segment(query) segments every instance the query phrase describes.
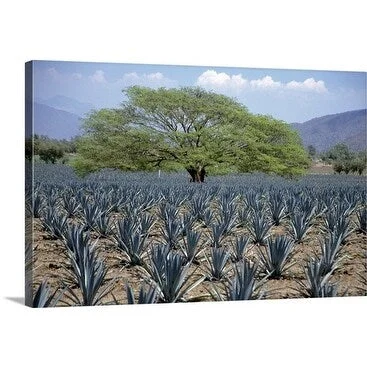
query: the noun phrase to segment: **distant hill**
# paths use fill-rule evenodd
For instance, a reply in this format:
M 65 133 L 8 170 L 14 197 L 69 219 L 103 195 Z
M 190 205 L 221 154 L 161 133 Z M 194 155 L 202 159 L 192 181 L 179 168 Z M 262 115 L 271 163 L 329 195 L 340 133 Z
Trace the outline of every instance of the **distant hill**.
M 95 107 L 91 104 L 81 102 L 72 98 L 60 95 L 57 95 L 53 97 L 48 99 L 37 100 L 38 103 L 52 107 L 56 109 L 65 111 L 83 117 L 87 113 L 91 111 Z
M 358 151 L 366 149 L 367 143 L 366 121 L 367 111 L 366 109 L 352 111 L 319 117 L 302 123 L 295 123 L 290 125 L 299 133 L 305 147 L 312 145 L 320 152 L 327 150 L 338 143 L 345 143 L 352 151 Z
M 38 103 L 34 103 L 33 107 L 34 124 L 34 133 L 40 135 L 45 135 L 51 138 L 58 139 L 69 139 L 81 134 L 79 129 L 81 125 L 80 116 L 63 110 L 56 109 L 52 107 L 42 104 Z

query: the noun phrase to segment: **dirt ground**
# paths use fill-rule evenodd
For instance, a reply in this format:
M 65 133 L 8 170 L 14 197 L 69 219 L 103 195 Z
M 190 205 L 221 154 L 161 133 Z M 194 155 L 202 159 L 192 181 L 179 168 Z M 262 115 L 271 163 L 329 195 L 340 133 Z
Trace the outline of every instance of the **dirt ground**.
M 69 277 L 68 272 L 71 268 L 64 245 L 60 240 L 53 240 L 48 233 L 43 230 L 40 220 L 35 218 L 33 225 L 33 253 L 34 257 L 33 276 L 34 289 L 43 279 L 47 279 L 53 289 L 62 288 Z M 114 303 L 127 304 L 126 287 L 127 282 L 137 292 L 146 277 L 144 269 L 139 266 L 127 266 L 124 256 L 117 248 L 112 238 L 102 238 L 92 231 L 92 238 L 97 241 L 98 254 L 108 269 L 105 285 L 111 282 L 115 283 L 112 293 L 108 294 L 103 300 L 104 304 Z M 298 298 L 303 297 L 299 282 L 304 280 L 304 270 L 305 264 L 309 257 L 320 253 L 320 241 L 322 237 L 320 223 L 316 222 L 305 238 L 304 242 L 295 244 L 293 257 L 294 265 L 279 279 L 268 279 L 261 287 L 265 299 Z M 366 274 L 367 235 L 354 231 L 343 246 L 341 253 L 342 260 L 340 269 L 336 270 L 331 280 L 338 283 L 338 296 L 366 296 Z M 211 294 L 214 288 L 223 290 L 223 281 L 212 281 L 206 280 L 187 294 L 186 301 L 213 301 Z M 191 281 L 207 275 L 205 255 L 198 258 L 200 263 L 191 265 L 190 270 L 193 274 Z M 247 233 L 245 229 L 235 229 L 233 233 L 225 239 L 223 246 L 230 249 L 235 237 Z M 258 257 L 258 245 L 251 245 L 245 253 L 247 259 L 256 261 Z M 269 234 L 286 234 L 288 226 L 287 220 L 282 225 L 272 228 Z M 159 231 L 157 222 L 149 238 L 150 243 L 157 243 L 159 239 Z M 202 232 L 201 241 L 205 242 L 207 229 L 203 228 L 199 225 L 194 228 Z M 229 262 L 227 266 L 231 269 L 234 265 Z M 208 255 L 210 248 L 207 243 L 206 250 Z M 78 292 L 77 286 L 72 286 L 73 290 Z M 229 270 L 228 277 L 232 276 Z M 265 275 L 260 273 L 259 278 Z

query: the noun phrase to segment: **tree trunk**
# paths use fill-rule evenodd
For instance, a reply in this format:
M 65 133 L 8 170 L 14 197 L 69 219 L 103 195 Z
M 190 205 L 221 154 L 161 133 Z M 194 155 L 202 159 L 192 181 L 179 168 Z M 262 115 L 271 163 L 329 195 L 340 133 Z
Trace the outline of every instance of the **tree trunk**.
M 187 168 L 187 170 L 190 175 L 190 182 L 201 183 L 203 183 L 204 182 L 206 173 L 205 168 L 197 168 L 189 167 L 191 168 Z

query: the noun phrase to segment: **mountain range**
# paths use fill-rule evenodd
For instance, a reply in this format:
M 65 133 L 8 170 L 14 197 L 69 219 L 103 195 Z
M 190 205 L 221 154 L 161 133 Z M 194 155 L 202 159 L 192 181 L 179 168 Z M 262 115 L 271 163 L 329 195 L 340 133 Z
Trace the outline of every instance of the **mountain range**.
M 345 143 L 351 150 L 356 151 L 365 150 L 367 146 L 366 123 L 367 110 L 365 109 L 358 110 L 350 111 L 318 117 L 302 123 L 297 123 L 291 124 L 292 128 L 296 130 L 299 134 L 305 147 L 313 145 L 319 153 L 327 150 L 338 143 Z
M 44 135 L 54 139 L 65 139 L 69 140 L 74 137 L 80 135 L 81 117 L 75 114 L 66 111 L 53 108 L 44 104 L 34 103 L 33 105 L 34 127 L 34 134 Z
M 33 104 L 34 128 L 34 133 L 40 135 L 44 135 L 54 139 L 70 139 L 81 134 L 80 128 L 82 123 L 81 119 L 95 107 L 92 104 L 84 103 L 68 97 L 59 95 L 53 97 L 48 99 L 38 99 Z
M 292 128 L 298 132 L 305 147 L 313 145 L 319 153 L 327 150 L 338 143 L 345 143 L 351 150 L 356 151 L 366 149 L 367 144 L 366 127 L 366 123 L 367 109 L 362 109 L 318 117 L 302 123 L 296 123 L 290 124 Z M 34 133 L 57 139 L 70 139 L 81 134 L 80 128 L 82 123 L 81 119 L 95 107 L 92 104 L 84 103 L 68 97 L 58 95 L 49 99 L 37 100 L 34 104 Z
M 72 98 L 60 95 L 55 96 L 47 99 L 39 99 L 35 102 L 54 108 L 58 110 L 64 111 L 83 117 L 87 113 L 91 111 L 94 107 L 92 104 L 88 103 L 81 102 Z

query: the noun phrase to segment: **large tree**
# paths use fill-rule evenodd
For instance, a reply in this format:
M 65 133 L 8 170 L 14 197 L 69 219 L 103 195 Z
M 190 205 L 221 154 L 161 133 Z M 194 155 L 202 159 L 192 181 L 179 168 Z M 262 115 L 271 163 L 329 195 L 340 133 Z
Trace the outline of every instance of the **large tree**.
M 73 166 L 82 174 L 107 167 L 125 170 L 151 170 L 159 168 L 167 170 L 187 170 L 193 182 L 203 182 L 207 172 L 218 174 L 233 172 L 243 172 L 262 171 L 291 176 L 303 173 L 309 162 L 307 155 L 296 132 L 290 129 L 288 125 L 269 116 L 250 114 L 246 107 L 231 98 L 196 88 L 164 89 L 152 89 L 144 87 L 133 86 L 124 91 L 127 98 L 119 109 L 104 109 L 92 112 L 84 121 L 84 135 L 78 142 L 77 149 L 78 153 Z

